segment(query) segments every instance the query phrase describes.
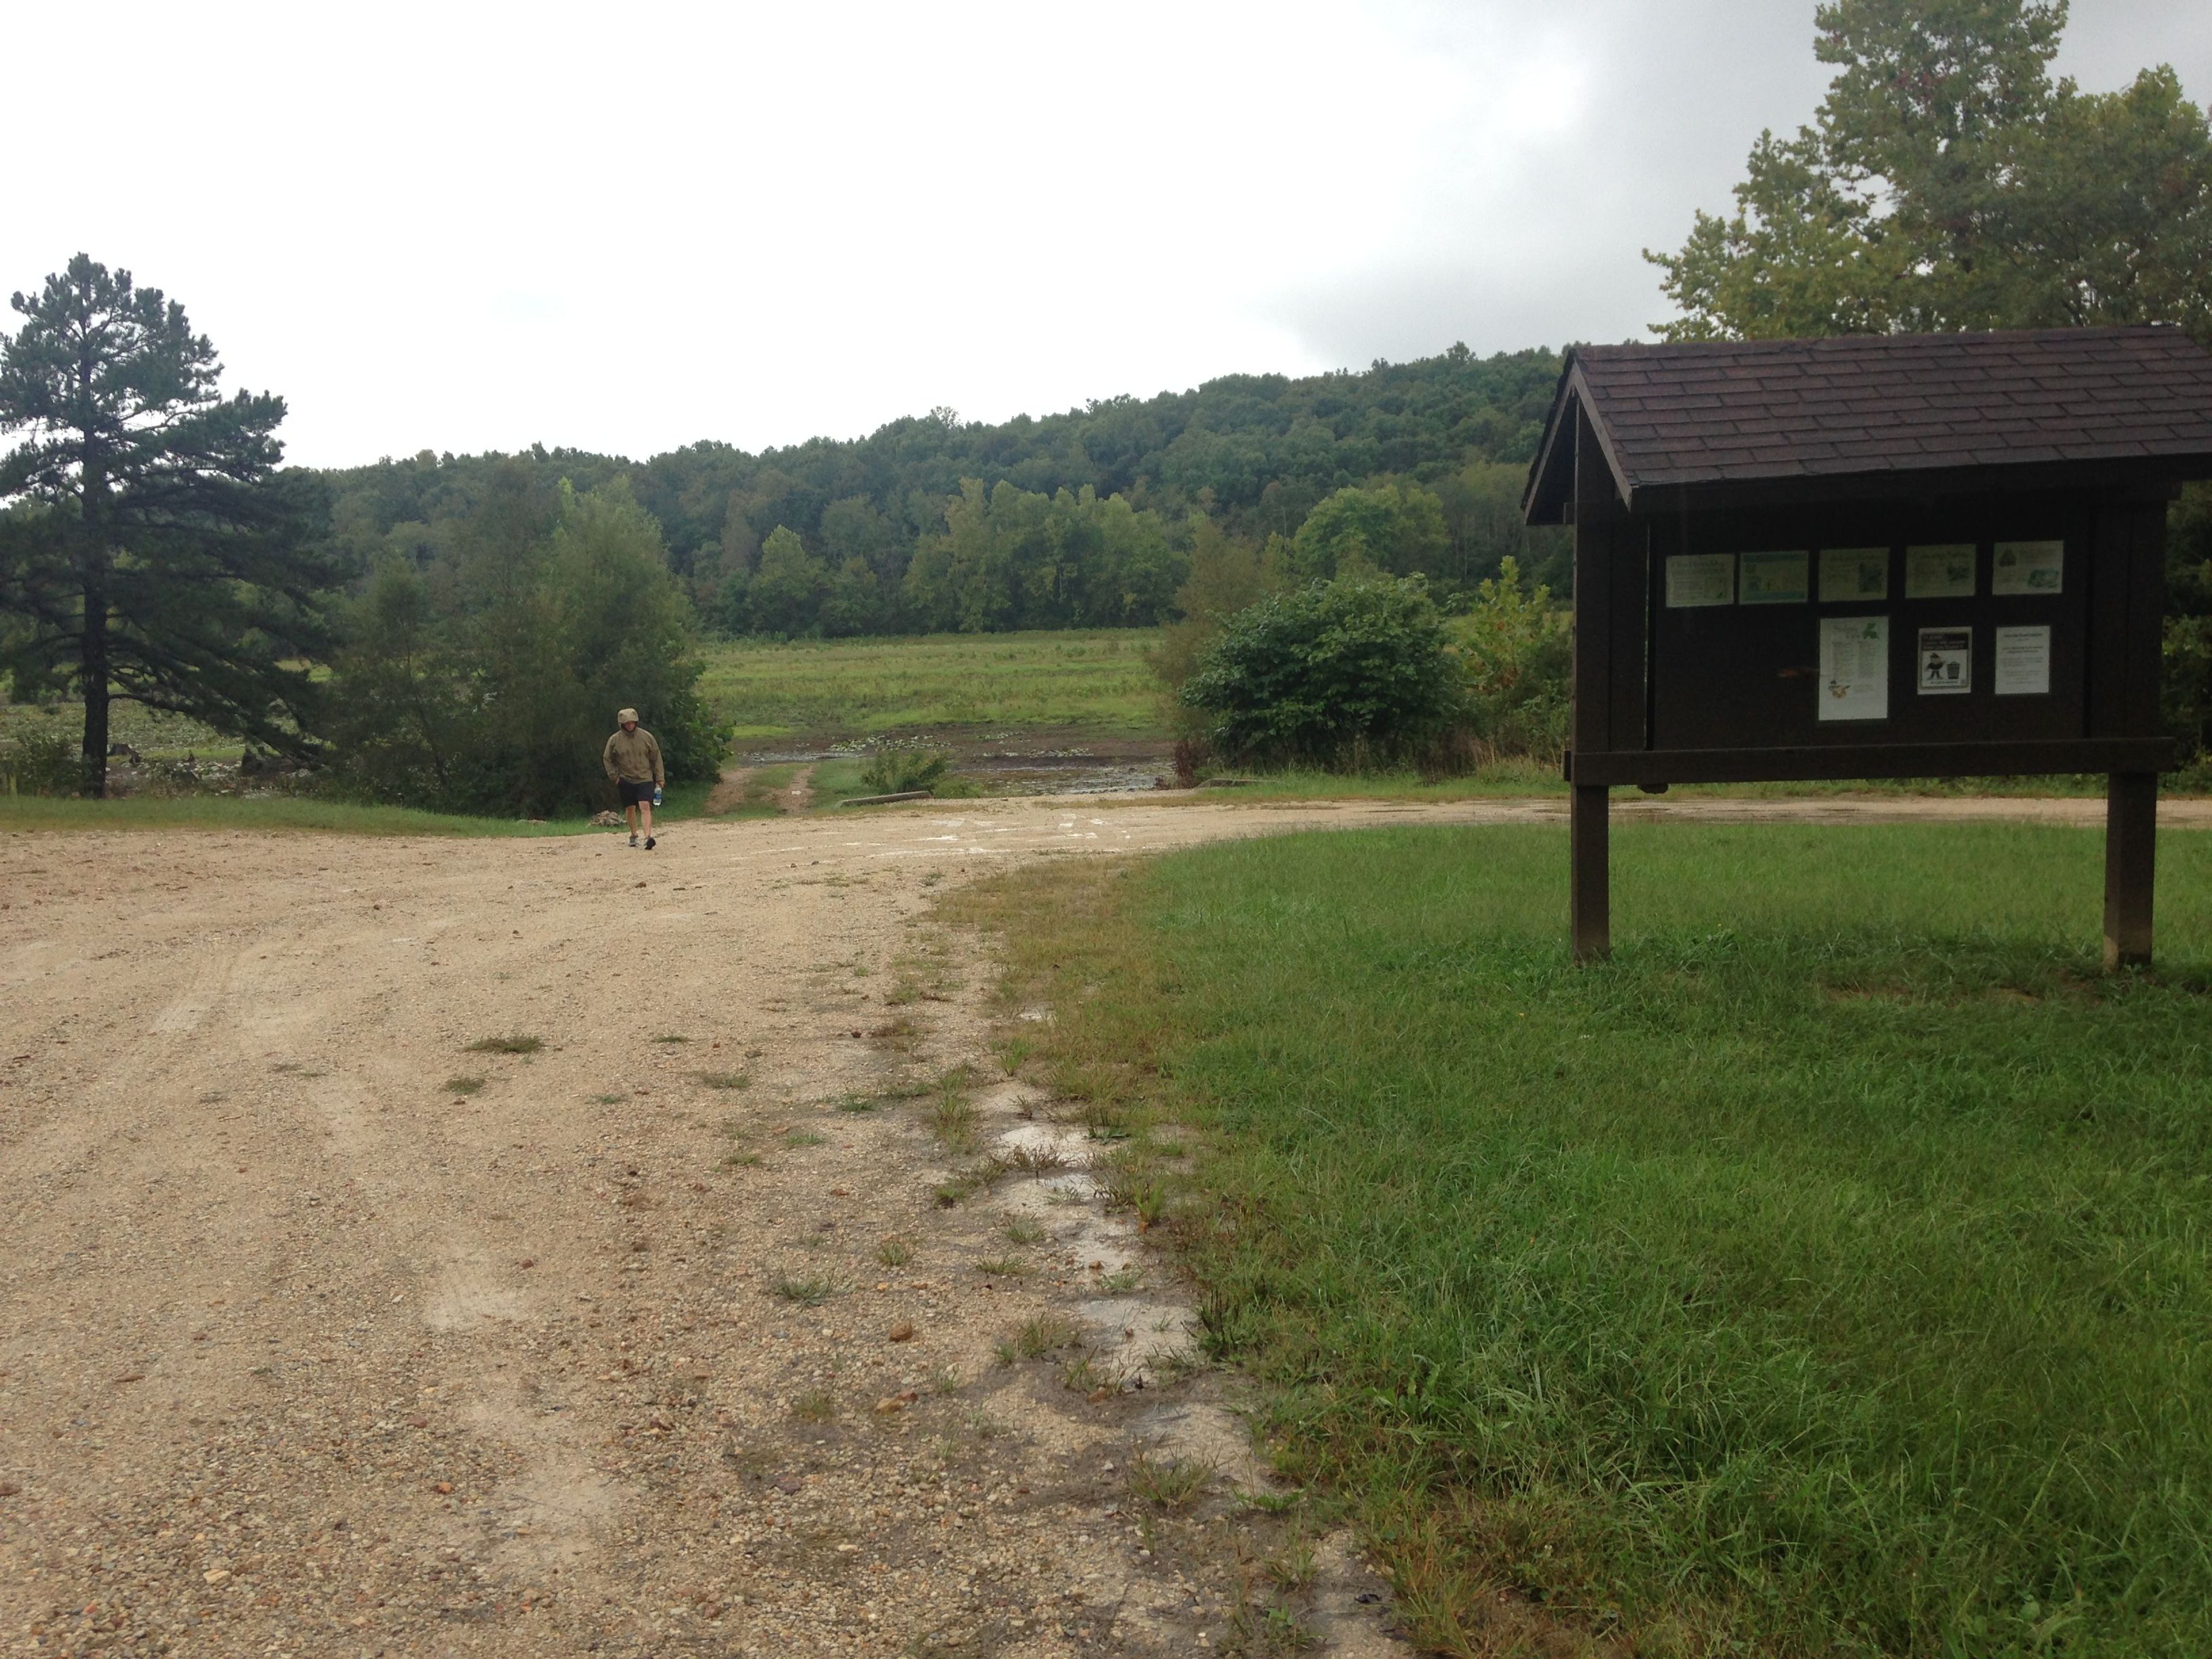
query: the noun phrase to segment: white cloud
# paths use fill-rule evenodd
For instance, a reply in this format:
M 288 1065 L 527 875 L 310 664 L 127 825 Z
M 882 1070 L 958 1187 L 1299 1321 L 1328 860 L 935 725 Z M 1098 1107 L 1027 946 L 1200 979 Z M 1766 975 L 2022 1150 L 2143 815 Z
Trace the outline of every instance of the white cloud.
M 559 5 L 112 6 L 102 13 L 98 106 L 81 106 L 82 77 L 34 70 L 82 58 L 81 20 L 51 9 L 8 24 L 16 189 L 0 240 L 0 287 L 31 286 L 80 247 L 179 296 L 223 350 L 234 383 L 284 392 L 295 459 L 331 464 L 416 449 L 571 444 L 640 454 L 710 435 L 750 446 L 854 433 L 940 403 L 988 418 L 1249 370 L 1300 371 L 1436 350 L 1460 337 L 1483 349 L 1633 334 L 1663 309 L 1640 247 L 1678 242 L 1693 206 L 1722 204 L 1757 129 L 1804 119 L 1826 77 L 1810 55 L 1810 6 L 1746 0 L 1322 3 L 1320 0 L 1143 0 L 1124 4 Z M 2078 3 L 2070 50 L 2089 84 L 2111 84 L 2150 58 L 2204 51 L 2191 5 Z

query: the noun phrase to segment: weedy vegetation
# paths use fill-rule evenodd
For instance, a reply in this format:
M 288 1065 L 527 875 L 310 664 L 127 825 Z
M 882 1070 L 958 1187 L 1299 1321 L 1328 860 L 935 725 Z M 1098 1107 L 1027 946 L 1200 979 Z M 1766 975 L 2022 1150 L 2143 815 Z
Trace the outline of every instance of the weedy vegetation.
M 1129 1462 L 1125 1480 L 1133 1497 L 1163 1511 L 1184 1509 L 1194 1503 L 1216 1475 L 1216 1466 L 1206 1462 L 1157 1457 L 1148 1453 L 1139 1453 Z
M 811 1308 L 820 1305 L 839 1292 L 841 1286 L 835 1279 L 827 1275 L 810 1275 L 805 1277 L 780 1276 L 771 1283 L 770 1290 L 778 1298 Z

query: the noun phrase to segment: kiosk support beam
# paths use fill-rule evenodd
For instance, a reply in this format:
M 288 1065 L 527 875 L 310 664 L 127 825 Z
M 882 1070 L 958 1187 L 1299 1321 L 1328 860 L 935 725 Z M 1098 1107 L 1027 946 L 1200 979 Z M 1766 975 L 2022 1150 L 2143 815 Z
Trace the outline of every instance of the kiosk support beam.
M 1606 786 L 1573 785 L 1571 800 L 1571 927 L 1573 959 L 1578 963 L 1605 960 L 1610 954 L 1609 903 L 1609 790 Z
M 2112 773 L 2108 778 L 2104 937 L 2104 962 L 2107 969 L 2148 965 L 2152 957 L 2154 878 L 2158 775 L 2154 772 Z

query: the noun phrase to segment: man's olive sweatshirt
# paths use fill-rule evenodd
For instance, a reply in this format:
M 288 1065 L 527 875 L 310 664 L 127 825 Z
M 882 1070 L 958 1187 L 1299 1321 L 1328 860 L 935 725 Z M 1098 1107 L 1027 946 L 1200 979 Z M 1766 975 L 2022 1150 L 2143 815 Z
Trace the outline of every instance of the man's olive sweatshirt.
M 641 726 L 633 732 L 618 729 L 609 738 L 602 756 L 608 776 L 613 781 L 665 785 L 661 752 L 655 738 Z

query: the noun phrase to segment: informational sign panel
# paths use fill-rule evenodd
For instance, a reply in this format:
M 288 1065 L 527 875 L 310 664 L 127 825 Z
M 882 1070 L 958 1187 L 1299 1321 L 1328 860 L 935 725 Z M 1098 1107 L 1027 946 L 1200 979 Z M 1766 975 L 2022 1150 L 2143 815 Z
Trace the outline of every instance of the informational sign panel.
M 1994 694 L 2000 696 L 2050 695 L 2051 684 L 2051 628 L 2045 626 L 1996 627 L 1993 655 L 1995 672 Z
M 1911 546 L 1906 550 L 1905 598 L 1911 599 L 1972 598 L 1976 592 L 1976 548 L 1971 544 Z
M 2000 542 L 1996 544 L 1993 563 L 1992 593 L 2002 596 L 2057 595 L 2063 592 L 2064 543 L 2058 541 L 2033 542 Z
M 2175 751 L 2162 729 L 2160 690 L 2167 512 L 2186 481 L 2212 479 L 2212 354 L 2177 327 L 2142 326 L 1577 347 L 1568 352 L 1522 500 L 1528 523 L 1572 526 L 1572 706 L 1563 769 L 1571 788 L 1570 924 L 1579 960 L 1609 948 L 1608 791 L 1796 780 L 1989 778 L 2103 773 L 2107 778 L 2106 962 L 2148 961 L 2158 776 Z
M 1881 720 L 1888 713 L 1888 623 L 1886 616 L 1821 618 L 1820 634 L 1822 680 L 1818 715 L 1820 721 Z
M 1810 554 L 1805 551 L 1780 551 L 1773 552 L 1746 552 L 1740 556 L 1740 600 L 1744 605 L 1808 603 Z
M 1887 600 L 1889 592 L 1890 549 L 1885 547 L 1823 549 L 1820 556 L 1820 581 L 1819 598 L 1823 604 Z
M 1735 556 L 1728 554 L 1676 555 L 1666 562 L 1666 604 L 1671 608 L 1698 608 L 1733 605 L 1735 601 Z
M 1972 693 L 1972 629 L 1966 628 L 1945 629 L 1924 628 L 1918 629 L 1915 656 L 1919 694 L 1925 696 L 1966 696 Z

